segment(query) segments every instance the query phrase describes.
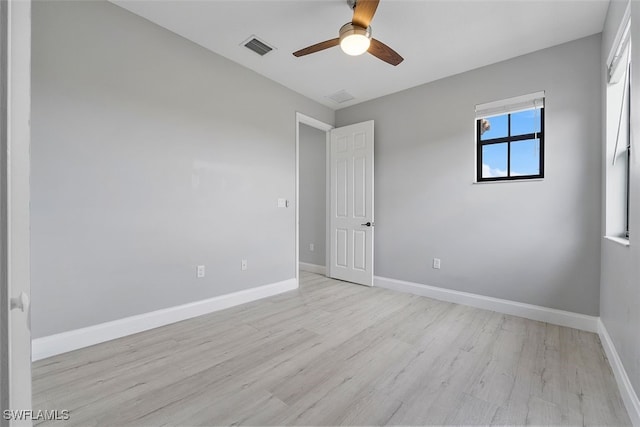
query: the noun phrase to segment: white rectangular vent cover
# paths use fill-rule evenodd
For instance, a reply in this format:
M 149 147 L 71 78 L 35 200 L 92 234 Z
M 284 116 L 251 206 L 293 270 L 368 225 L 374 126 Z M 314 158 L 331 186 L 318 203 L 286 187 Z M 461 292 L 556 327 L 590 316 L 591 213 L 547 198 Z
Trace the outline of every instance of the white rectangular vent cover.
M 328 96 L 328 98 L 335 102 L 339 104 L 355 99 L 355 97 L 344 90 L 342 90 Z
M 263 56 L 275 49 L 274 48 L 262 40 L 258 39 L 255 35 L 253 35 L 242 43 L 245 47 L 262 56 Z

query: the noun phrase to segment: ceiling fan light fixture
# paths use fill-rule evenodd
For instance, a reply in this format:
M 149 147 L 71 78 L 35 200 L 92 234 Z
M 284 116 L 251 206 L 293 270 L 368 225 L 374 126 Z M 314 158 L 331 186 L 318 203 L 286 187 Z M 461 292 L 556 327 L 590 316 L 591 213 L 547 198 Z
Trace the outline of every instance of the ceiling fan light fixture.
M 378 40 L 371 37 L 371 28 L 370 24 L 378 7 L 380 0 L 347 0 L 349 5 L 353 10 L 353 17 L 351 21 L 341 27 L 339 31 L 339 37 L 333 38 L 307 47 L 293 52 L 294 57 L 301 57 L 328 49 L 340 45 L 344 53 L 355 56 L 367 52 L 379 59 L 393 66 L 399 65 L 403 60 L 402 56 L 385 44 Z
M 353 56 L 363 55 L 369 48 L 371 41 L 371 32 L 370 27 L 366 29 L 352 24 L 351 22 L 343 26 L 340 30 L 340 46 L 344 53 Z

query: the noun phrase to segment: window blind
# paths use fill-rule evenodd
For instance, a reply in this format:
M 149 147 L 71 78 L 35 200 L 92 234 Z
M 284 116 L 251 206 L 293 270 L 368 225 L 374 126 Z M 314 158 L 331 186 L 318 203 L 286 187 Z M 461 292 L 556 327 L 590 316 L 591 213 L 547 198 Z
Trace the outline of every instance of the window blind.
M 476 105 L 475 109 L 476 115 L 476 119 L 484 118 L 531 109 L 539 109 L 544 107 L 545 91 L 541 91 L 535 93 L 519 96 L 497 101 Z
M 607 71 L 608 83 L 611 85 L 618 83 L 624 78 L 624 91 L 621 100 L 620 113 L 616 135 L 616 139 L 612 164 L 615 165 L 617 159 L 621 150 L 628 150 L 631 146 L 631 138 L 628 129 L 623 133 L 623 119 L 626 114 L 626 121 L 630 121 L 630 106 L 629 102 L 630 90 L 630 79 L 631 49 L 630 30 L 631 26 L 630 11 L 630 6 L 628 5 L 624 15 L 607 61 Z M 621 137 L 623 140 L 621 144 Z
M 616 37 L 611 51 L 608 58 L 607 65 L 607 74 L 609 84 L 614 84 L 619 82 L 626 71 L 630 50 L 630 32 L 631 22 L 629 13 L 629 9 L 627 9 L 621 26 Z

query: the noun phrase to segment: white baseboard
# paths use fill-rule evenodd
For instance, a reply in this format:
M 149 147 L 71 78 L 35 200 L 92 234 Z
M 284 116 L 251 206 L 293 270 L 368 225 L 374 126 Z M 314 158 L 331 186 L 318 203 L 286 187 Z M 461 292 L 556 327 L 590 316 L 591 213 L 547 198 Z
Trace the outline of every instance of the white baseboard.
M 599 327 L 598 333 L 603 347 L 613 372 L 622 398 L 631 421 L 634 426 L 640 427 L 640 401 L 631 383 L 614 345 L 603 322 L 599 319 L 598 321 Z
M 500 313 L 512 315 L 534 320 L 596 333 L 598 332 L 598 317 L 560 310 L 534 305 L 458 291 L 410 282 L 376 276 L 373 281 L 375 286 L 418 295 L 449 302 L 495 311 Z
M 327 267 L 314 264 L 299 262 L 299 268 L 300 270 L 323 275 L 326 275 L 326 268 Z
M 32 360 L 34 361 L 133 334 L 210 313 L 293 290 L 298 288 L 298 281 L 294 278 L 283 281 L 240 291 L 203 300 L 138 315 L 36 339 L 32 340 Z

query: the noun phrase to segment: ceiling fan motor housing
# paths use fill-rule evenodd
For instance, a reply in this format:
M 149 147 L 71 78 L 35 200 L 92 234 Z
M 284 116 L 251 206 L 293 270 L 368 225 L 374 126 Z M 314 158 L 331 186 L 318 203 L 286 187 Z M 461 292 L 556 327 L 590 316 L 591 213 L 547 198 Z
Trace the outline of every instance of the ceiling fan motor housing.
M 353 35 L 362 35 L 370 39 L 371 37 L 371 27 L 365 28 L 361 27 L 350 22 L 341 27 L 339 31 L 339 36 L 341 40 L 348 36 Z

